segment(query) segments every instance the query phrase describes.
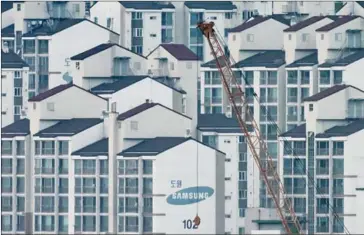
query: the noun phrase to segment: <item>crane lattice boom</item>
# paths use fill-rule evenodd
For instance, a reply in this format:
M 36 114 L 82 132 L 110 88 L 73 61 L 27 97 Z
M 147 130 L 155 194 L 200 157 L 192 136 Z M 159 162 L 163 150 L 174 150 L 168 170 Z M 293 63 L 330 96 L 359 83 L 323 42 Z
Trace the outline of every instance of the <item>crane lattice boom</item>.
M 200 22 L 197 27 L 201 30 L 202 34 L 206 37 L 220 73 L 223 86 L 233 110 L 235 113 L 241 129 L 246 138 L 248 146 L 257 165 L 260 171 L 261 176 L 264 181 L 269 193 L 274 201 L 278 214 L 287 233 L 288 234 L 297 233 L 301 233 L 301 227 L 298 219 L 292 207 L 290 200 L 284 197 L 285 192 L 283 184 L 269 154 L 265 139 L 261 134 L 259 126 L 250 112 L 249 109 L 246 109 L 246 116 L 251 122 L 253 129 L 253 135 L 249 134 L 248 126 L 242 117 L 242 112 L 237 105 L 238 101 L 242 105 L 246 105 L 244 94 L 241 87 L 234 75 L 231 65 L 230 59 L 227 58 L 215 32 L 213 22 Z M 289 216 L 291 220 L 292 225 L 291 227 L 285 216 Z

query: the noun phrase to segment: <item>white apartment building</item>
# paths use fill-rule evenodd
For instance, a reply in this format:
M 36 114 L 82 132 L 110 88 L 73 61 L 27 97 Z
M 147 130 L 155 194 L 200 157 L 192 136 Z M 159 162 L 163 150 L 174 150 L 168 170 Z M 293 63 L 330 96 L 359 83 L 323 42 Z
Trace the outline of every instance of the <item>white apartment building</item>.
M 70 72 L 70 57 L 100 44 L 108 42 L 118 42 L 119 35 L 109 30 L 86 19 L 66 19 L 60 20 L 50 21 L 46 24 L 30 31 L 22 36 L 22 52 L 23 58 L 30 66 L 29 84 L 34 84 L 34 86 L 27 88 L 31 91 L 33 96 L 43 91 L 71 81 L 73 76 Z
M 245 213 L 248 203 L 248 195 L 253 195 L 252 187 L 249 187 L 248 182 L 249 175 L 253 173 L 248 169 L 248 165 L 254 163 L 248 161 L 253 160 L 247 158 L 247 147 L 244 136 L 235 117 L 229 117 L 224 114 L 200 114 L 198 121 L 198 135 L 202 142 L 221 151 L 226 153 L 225 163 L 225 233 L 236 234 L 243 234 L 245 229 Z
M 135 52 L 142 55 L 147 55 L 161 43 L 168 43 L 175 42 L 175 9 L 174 5 L 168 2 L 158 1 L 123 1 L 119 2 L 98 2 L 91 7 L 91 19 L 95 22 L 116 32 L 120 34 L 120 44 L 125 47 L 130 49 Z
M 210 48 L 207 41 L 201 33 L 196 27 L 199 22 L 203 21 L 214 22 L 215 24 L 215 30 L 217 30 L 222 38 L 226 41 L 229 30 L 239 24 L 241 21 L 237 19 L 237 7 L 230 1 L 214 1 L 210 2 L 196 1 L 184 1 L 184 13 L 183 18 L 177 18 L 176 20 L 179 22 L 185 22 L 184 25 L 186 25 L 185 32 L 181 36 L 185 38 L 184 41 L 194 53 L 196 53 L 201 60 L 207 62 L 214 58 L 211 54 Z
M 230 54 L 233 60 L 238 61 L 245 59 L 260 52 L 267 50 L 281 50 L 284 48 L 283 31 L 284 29 L 288 28 L 290 24 L 289 20 L 280 15 L 273 15 L 264 17 L 260 16 L 254 17 L 234 28 L 229 31 L 227 43 Z M 270 40 L 266 41 L 266 35 L 271 35 Z M 263 27 L 265 30 L 261 30 Z
M 336 85 L 305 99 L 304 103 L 306 123 L 288 131 L 280 136 L 279 158 L 281 163 L 280 168 L 280 174 L 285 186 L 287 197 L 292 198 L 293 206 L 297 215 L 306 217 L 308 234 L 319 233 L 327 234 L 358 233 L 363 233 L 361 206 L 362 193 L 360 193 L 362 172 L 360 165 L 363 159 L 360 149 L 363 140 L 364 116 L 363 109 L 364 91 L 350 85 Z M 331 108 L 334 103 L 336 108 Z
M 2 175 L 2 192 L 9 195 L 2 205 L 6 210 L 2 212 L 2 234 L 11 234 L 17 231 L 36 234 L 45 233 L 51 234 L 72 233 L 94 234 L 105 233 L 170 233 L 175 232 L 197 234 L 219 234 L 224 232 L 224 174 L 225 154 L 186 136 L 186 131 L 191 125 L 191 118 L 159 104 L 146 102 L 125 112 L 119 113 L 115 111 L 117 104 L 112 105 L 111 111 L 106 113 L 107 100 L 91 93 L 75 85 L 65 84 L 54 88 L 30 99 L 32 109 L 28 117 L 2 129 L 2 170 L 10 175 Z M 204 222 L 199 226 L 194 225 L 192 221 L 197 213 Z M 26 155 L 23 172 L 20 159 Z M 192 193 L 192 198 L 185 197 L 183 193 Z M 25 152 L 20 152 L 21 146 L 25 144 Z M 14 199 L 15 195 L 19 198 L 17 203 Z M 22 181 L 22 171 L 26 176 Z M 16 177 L 20 178 L 15 184 Z M 72 106 L 68 105 L 72 99 Z
M 21 58 L 21 57 L 9 49 L 7 45 L 3 45 L 1 53 L 1 115 L 2 127 L 6 126 L 20 119 L 22 114 L 22 108 L 27 102 L 27 98 L 28 96 L 27 91 L 29 66 Z

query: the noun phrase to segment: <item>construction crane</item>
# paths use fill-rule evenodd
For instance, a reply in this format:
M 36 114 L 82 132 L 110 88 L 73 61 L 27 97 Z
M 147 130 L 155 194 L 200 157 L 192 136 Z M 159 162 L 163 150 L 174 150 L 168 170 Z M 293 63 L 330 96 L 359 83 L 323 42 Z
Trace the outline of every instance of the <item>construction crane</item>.
M 251 122 L 253 128 L 252 135 L 250 132 L 247 124 L 242 117 L 242 113 L 237 104 L 238 103 L 245 105 L 246 103 L 246 99 L 239 83 L 234 75 L 231 65 L 230 59 L 225 55 L 224 50 L 219 41 L 219 37 L 214 28 L 214 22 L 200 22 L 197 27 L 207 39 L 210 48 L 216 62 L 217 67 L 220 73 L 223 86 L 229 100 L 231 106 L 236 115 L 236 117 L 240 127 L 246 138 L 247 144 L 256 163 L 260 171 L 261 176 L 265 183 L 269 194 L 270 194 L 275 205 L 283 226 L 287 234 L 300 234 L 303 232 L 299 221 L 292 207 L 291 201 L 287 198 L 284 197 L 285 193 L 284 186 L 274 165 L 271 157 L 268 151 L 267 143 L 262 135 L 258 124 L 255 120 L 252 113 L 250 113 L 249 109 L 246 109 L 246 116 Z M 265 156 L 267 160 L 266 161 L 259 156 Z M 275 187 L 279 190 L 275 192 Z

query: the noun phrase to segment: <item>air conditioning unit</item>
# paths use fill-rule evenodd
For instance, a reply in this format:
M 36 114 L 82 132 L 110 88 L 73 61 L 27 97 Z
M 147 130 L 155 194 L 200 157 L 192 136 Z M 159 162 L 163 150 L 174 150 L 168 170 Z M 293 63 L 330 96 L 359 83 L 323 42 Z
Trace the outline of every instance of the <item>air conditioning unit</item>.
M 186 129 L 185 137 L 191 137 L 191 129 Z

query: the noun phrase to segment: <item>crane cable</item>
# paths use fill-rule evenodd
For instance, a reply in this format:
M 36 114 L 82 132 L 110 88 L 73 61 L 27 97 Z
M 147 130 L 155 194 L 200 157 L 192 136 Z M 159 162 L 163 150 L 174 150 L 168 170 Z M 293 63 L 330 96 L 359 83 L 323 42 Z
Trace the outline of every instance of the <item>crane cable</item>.
M 315 182 L 315 180 L 312 176 L 305 172 L 306 167 L 302 160 L 296 156 L 292 154 L 296 161 L 297 159 L 301 166 L 301 176 L 305 176 L 310 180 L 312 185 L 316 188 L 316 193 L 322 196 L 323 196 L 323 194 L 318 186 Z M 263 111 L 264 110 L 269 120 L 268 122 L 271 124 L 275 125 L 275 126 L 277 130 L 277 134 L 281 135 L 283 133 L 282 132 L 268 111 L 265 107 L 265 106 L 260 104 L 260 97 L 254 92 L 254 96 L 258 103 L 261 111 Z M 350 234 L 349 230 L 347 228 L 340 218 L 338 214 L 335 211 L 334 207 L 329 203 L 329 208 L 339 224 L 342 225 L 346 234 Z M 243 72 L 242 75 L 246 85 L 250 88 L 253 88 L 253 92 L 254 90 L 254 89 L 250 83 L 249 83 L 244 74 Z M 216 27 L 215 29 L 219 37 L 220 41 L 225 46 L 227 46 L 221 38 L 221 34 L 217 31 Z M 291 145 L 288 149 L 285 145 L 284 148 L 285 150 L 290 149 L 293 154 L 293 149 Z M 229 58 L 235 65 L 236 63 L 234 60 L 230 55 Z M 285 137 L 281 136 L 281 138 L 284 142 L 288 141 Z M 301 178 L 305 179 L 305 177 Z M 305 185 L 307 185 L 306 182 Z M 307 207 L 307 202 L 306 205 Z
M 197 196 L 199 193 L 199 142 L 196 141 L 196 186 Z M 193 221 L 196 226 L 199 226 L 201 222 L 201 220 L 198 214 L 199 212 L 199 201 L 197 201 L 196 206 L 196 215 Z M 198 78 L 200 74 L 199 67 L 198 65 L 196 70 L 197 74 L 197 78 Z M 198 84 L 200 83 L 198 80 Z M 197 63 L 199 63 L 198 61 Z

